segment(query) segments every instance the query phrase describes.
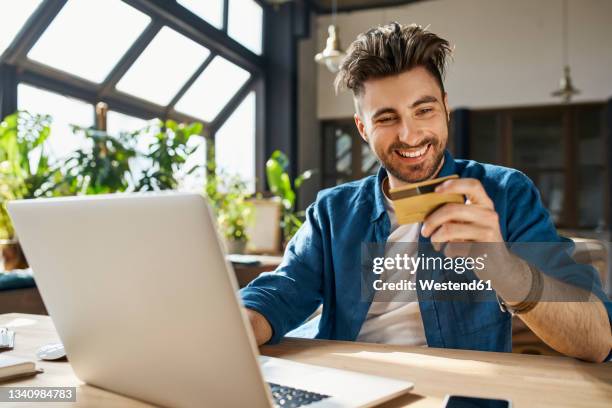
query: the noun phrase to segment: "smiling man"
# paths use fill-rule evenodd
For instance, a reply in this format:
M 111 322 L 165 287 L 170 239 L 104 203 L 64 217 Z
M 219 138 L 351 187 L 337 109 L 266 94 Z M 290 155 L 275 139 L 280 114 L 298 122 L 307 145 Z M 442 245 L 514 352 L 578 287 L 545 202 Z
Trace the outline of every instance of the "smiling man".
M 566 240 L 558 235 L 533 183 L 520 171 L 471 161 L 454 159 L 447 150 L 449 114 L 448 99 L 442 82 L 446 64 L 451 51 L 447 41 L 418 26 L 394 23 L 369 30 L 354 41 L 336 79 L 336 86 L 353 91 L 356 112 L 354 117 L 357 129 L 382 165 L 377 175 L 320 192 L 315 203 L 308 208 L 305 223 L 288 245 L 282 264 L 274 272 L 263 274 L 240 292 L 259 344 L 278 341 L 288 332 L 301 325 L 322 303 L 323 309 L 315 331 L 318 338 L 494 351 L 511 351 L 511 315 L 516 314 L 545 342 L 561 353 L 589 361 L 604 361 L 611 350 L 610 305 L 592 268 L 576 264 L 563 253 L 556 253 L 549 257 L 562 266 L 563 276 L 552 277 L 507 250 L 505 243 L 562 243 Z M 362 244 L 418 242 L 420 246 L 432 245 L 438 250 L 445 244 L 464 242 L 498 243 L 500 250 L 495 267 L 478 272 L 478 278 L 490 281 L 499 302 L 471 302 L 460 300 L 428 298 L 422 289 L 416 299 L 362 297 Z M 440 185 L 435 191 L 462 194 L 466 199 L 464 204 L 445 204 L 429 215 L 423 223 L 399 225 L 387 189 L 456 173 L 460 177 Z M 439 271 L 418 270 L 412 279 L 444 282 L 445 275 Z M 586 291 L 570 284 L 576 276 L 590 276 L 592 283 Z M 585 295 L 582 302 L 570 301 L 574 292 Z M 545 301 L 561 298 L 567 301 Z

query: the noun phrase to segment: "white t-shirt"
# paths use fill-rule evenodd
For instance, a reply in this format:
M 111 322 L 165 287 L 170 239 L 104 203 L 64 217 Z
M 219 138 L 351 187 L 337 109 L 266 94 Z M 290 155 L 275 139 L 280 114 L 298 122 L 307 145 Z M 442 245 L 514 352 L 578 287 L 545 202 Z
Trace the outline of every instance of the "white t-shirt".
M 385 301 L 377 301 L 376 294 L 358 336 L 357 341 L 398 345 L 427 346 L 424 329 L 417 298 L 406 301 L 406 293 L 398 292 L 388 299 L 389 294 L 385 293 Z M 385 193 L 385 205 L 390 219 L 391 227 L 388 243 L 399 242 L 418 242 L 421 227 L 421 223 L 398 225 L 396 216 L 391 203 Z M 385 256 L 392 256 L 393 249 L 392 244 Z M 417 245 L 414 245 L 414 253 L 408 253 L 408 256 L 416 256 Z M 414 282 L 417 273 L 410 275 Z M 405 243 L 401 249 L 405 251 Z

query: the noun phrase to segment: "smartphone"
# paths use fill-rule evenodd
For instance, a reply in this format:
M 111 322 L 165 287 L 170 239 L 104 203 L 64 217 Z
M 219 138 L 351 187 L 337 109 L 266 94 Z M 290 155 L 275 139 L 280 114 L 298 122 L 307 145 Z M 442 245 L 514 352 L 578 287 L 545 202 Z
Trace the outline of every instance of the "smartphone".
M 511 408 L 511 402 L 508 400 L 473 397 L 452 395 L 448 395 L 445 400 L 443 407 L 446 408 Z

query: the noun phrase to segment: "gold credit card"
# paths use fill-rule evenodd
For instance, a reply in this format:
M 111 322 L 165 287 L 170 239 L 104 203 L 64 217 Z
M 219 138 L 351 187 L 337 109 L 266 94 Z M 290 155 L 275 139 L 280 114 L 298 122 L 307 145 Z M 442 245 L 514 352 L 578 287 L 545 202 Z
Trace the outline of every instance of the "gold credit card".
M 464 197 L 462 194 L 450 193 L 436 193 L 435 188 L 446 180 L 459 178 L 457 174 L 444 177 L 420 182 L 389 190 L 389 196 L 392 202 L 399 225 L 400 224 L 408 224 L 421 222 L 432 212 L 439 207 L 447 203 L 464 203 Z

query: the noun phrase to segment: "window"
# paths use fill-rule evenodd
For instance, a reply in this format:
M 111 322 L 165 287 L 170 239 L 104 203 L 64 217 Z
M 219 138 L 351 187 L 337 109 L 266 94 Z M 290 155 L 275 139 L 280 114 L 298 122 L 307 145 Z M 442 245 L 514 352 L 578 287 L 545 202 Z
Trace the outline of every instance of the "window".
M 209 50 L 169 28 L 164 26 L 123 77 L 117 85 L 117 89 L 163 106 L 168 105 L 172 99 L 203 62 L 210 52 Z
M 219 29 L 223 29 L 223 0 L 179 0 L 177 2 L 215 27 Z
M 122 133 L 129 133 L 144 129 L 149 123 L 149 121 L 117 112 L 108 110 L 106 118 L 107 120 L 107 131 L 109 135 L 116 136 Z M 151 166 L 151 160 L 138 156 L 140 157 L 131 158 L 129 162 L 135 181 L 141 178 L 145 170 Z M 138 139 L 134 143 L 135 149 L 142 154 L 148 152 L 148 147 L 155 139 L 151 132 L 143 132 L 138 135 Z
M 55 160 L 65 158 L 77 149 L 88 147 L 87 141 L 84 137 L 75 135 L 70 125 L 86 127 L 92 126 L 94 113 L 93 106 L 81 101 L 20 83 L 18 87 L 18 108 L 32 113 L 49 115 L 53 118 L 49 140 L 50 157 Z
M 206 148 L 206 139 L 203 137 L 193 135 L 189 140 L 187 144 L 190 147 L 196 147 L 196 149 L 187 159 L 183 167 L 184 171 L 188 171 L 193 167 L 197 165 L 200 166 L 197 170 L 190 174 L 183 175 L 179 175 L 181 182 L 179 189 L 183 191 L 200 192 L 204 191 L 204 187 L 206 172 L 207 153 Z
M 262 35 L 263 13 L 262 7 L 253 0 L 229 0 L 228 30 L 228 34 L 247 48 L 257 54 L 262 54 Z
M 362 178 L 368 175 L 376 174 L 379 167 L 378 161 L 371 151 L 370 147 L 362 139 L 352 119 L 339 119 L 323 121 L 323 187 L 330 187 L 346 182 Z
M 11 43 L 14 38 L 19 32 L 32 13 L 40 4 L 42 0 L 21 0 L 12 3 L 10 6 L 10 18 L 3 18 L 0 27 L 0 56 Z
M 10 7 L 10 19 L 0 25 L 0 65 L 5 66 L 2 79 L 9 89 L 17 88 L 17 92 L 7 92 L 2 106 L 5 111 L 17 108 L 51 116 L 53 120 L 48 146 L 51 159 L 57 162 L 67 159 L 76 149 L 90 149 L 90 139 L 74 134 L 70 125 L 91 127 L 96 123 L 94 105 L 105 101 L 111 110 L 106 113 L 106 129 L 111 136 L 146 128 L 151 122 L 139 118 L 169 119 L 179 122 L 202 121 L 210 130 L 206 136 L 223 138 L 217 148 L 221 167 L 232 173 L 238 173 L 255 186 L 255 140 L 255 130 L 265 115 L 256 115 L 255 88 L 265 87 L 265 59 L 253 55 L 262 53 L 263 16 L 268 6 L 259 0 L 171 0 L 158 7 L 144 1 L 112 0 L 99 1 L 87 0 L 20 0 Z M 194 137 L 190 143 L 197 148 L 187 164 L 206 165 L 207 155 L 213 148 L 204 137 Z M 147 153 L 154 132 L 138 132 L 133 146 L 141 153 Z M 202 171 L 188 175 L 180 188 L 189 189 L 205 176 Z M 134 160 L 134 174 L 151 166 L 141 158 Z
M 197 148 L 187 159 L 183 167 L 183 173 L 177 174 L 178 179 L 181 180 L 180 190 L 184 191 L 201 192 L 203 189 L 205 178 L 205 166 L 207 157 L 206 152 L 206 141 L 204 137 L 198 136 L 192 136 L 186 145 Z M 156 120 L 149 121 L 113 111 L 107 111 L 107 131 L 110 135 L 115 136 L 121 133 L 129 133 L 141 130 L 146 129 L 148 125 L 156 122 Z M 141 132 L 137 135 L 138 139 L 134 141 L 134 145 L 137 152 L 143 155 L 149 152 L 149 147 L 155 140 L 155 126 L 149 131 L 145 131 Z M 134 181 L 141 179 L 145 170 L 151 168 L 152 164 L 151 160 L 142 156 L 138 156 L 130 160 L 130 166 L 134 177 Z M 190 174 L 185 173 L 195 165 L 202 166 Z
M 243 69 L 221 57 L 215 57 L 208 67 L 207 67 L 183 96 L 176 105 L 176 110 L 192 116 L 207 121 L 213 120 L 216 116 L 232 97 L 249 78 L 249 73 Z
M 217 131 L 215 139 L 215 158 L 217 167 L 231 175 L 235 173 L 248 183 L 250 192 L 255 190 L 255 93 L 251 92 L 244 100 L 219 130 Z
M 65 5 L 28 54 L 29 58 L 97 83 L 101 83 L 150 21 L 149 17 L 119 0 L 92 1 L 82 0 L 71 0 Z
M 107 132 L 112 135 L 118 134 L 122 132 L 131 132 L 136 131 L 142 129 L 148 125 L 148 121 L 143 119 L 131 116 L 121 113 L 113 111 L 108 111 L 106 116 L 107 120 Z

